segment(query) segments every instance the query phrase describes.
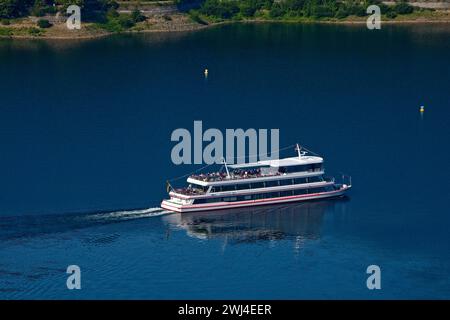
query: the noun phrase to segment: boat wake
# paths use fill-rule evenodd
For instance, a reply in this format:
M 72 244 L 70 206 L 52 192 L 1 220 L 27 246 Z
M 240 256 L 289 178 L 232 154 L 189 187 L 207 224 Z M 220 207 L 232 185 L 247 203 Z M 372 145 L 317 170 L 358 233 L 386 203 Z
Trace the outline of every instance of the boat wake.
M 9 240 L 31 238 L 38 236 L 63 233 L 68 231 L 113 223 L 128 221 L 134 219 L 138 219 L 154 217 L 170 214 L 174 212 L 165 210 L 159 207 L 151 207 L 153 208 L 135 209 L 124 209 L 113 211 L 96 211 L 81 213 L 69 213 L 38 215 L 32 215 L 0 217 L 0 242 Z
M 155 217 L 173 213 L 172 211 L 165 210 L 159 207 L 152 207 L 154 208 L 137 209 L 127 210 L 123 210 L 97 213 L 86 215 L 85 218 L 89 220 L 113 220 L 118 221 L 143 218 Z

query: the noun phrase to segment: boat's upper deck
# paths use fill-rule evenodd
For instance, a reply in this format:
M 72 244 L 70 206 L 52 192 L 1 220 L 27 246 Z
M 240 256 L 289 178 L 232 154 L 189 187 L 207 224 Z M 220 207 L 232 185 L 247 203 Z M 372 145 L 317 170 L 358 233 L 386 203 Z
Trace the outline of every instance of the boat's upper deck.
M 292 157 L 280 159 L 272 160 L 264 160 L 251 163 L 246 163 L 233 165 L 229 165 L 230 168 L 235 169 L 243 169 L 257 167 L 273 167 L 277 168 L 284 167 L 290 167 L 295 166 L 312 164 L 319 163 L 323 163 L 323 158 L 316 156 L 309 156 L 303 155 L 300 157 Z
M 192 175 L 188 178 L 188 182 L 198 184 L 202 186 L 206 186 L 213 185 L 219 182 L 229 182 L 249 179 L 274 177 L 303 172 L 317 172 L 323 170 L 322 166 L 323 160 L 321 157 L 313 156 L 302 156 L 302 158 L 296 157 L 274 160 L 261 161 L 250 163 L 232 165 L 228 165 L 229 171 L 229 177 L 226 172 L 214 172 L 202 174 L 196 174 Z

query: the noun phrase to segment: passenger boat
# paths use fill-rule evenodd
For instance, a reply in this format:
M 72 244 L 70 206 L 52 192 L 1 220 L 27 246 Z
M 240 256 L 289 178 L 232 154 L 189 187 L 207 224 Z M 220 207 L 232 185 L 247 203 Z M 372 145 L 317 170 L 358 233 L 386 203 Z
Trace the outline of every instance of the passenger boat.
M 343 196 L 352 186 L 350 176 L 342 176 L 342 183 L 336 183 L 335 178 L 324 178 L 325 174 L 322 157 L 311 155 L 301 149 L 297 143 L 296 150 L 298 156 L 274 160 L 267 160 L 244 164 L 228 165 L 224 162 L 225 171 L 203 174 L 193 174 L 187 178 L 188 186 L 184 188 L 173 188 L 169 185 L 169 193 L 170 199 L 162 201 L 161 205 L 163 209 L 182 213 L 257 206 L 262 205 L 287 203 Z

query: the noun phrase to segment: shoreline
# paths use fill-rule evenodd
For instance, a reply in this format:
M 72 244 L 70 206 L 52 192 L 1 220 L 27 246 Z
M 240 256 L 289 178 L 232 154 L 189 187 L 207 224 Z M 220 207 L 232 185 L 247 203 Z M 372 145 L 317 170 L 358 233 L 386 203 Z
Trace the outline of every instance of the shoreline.
M 311 20 L 279 19 L 247 19 L 243 20 L 231 20 L 216 22 L 212 22 L 205 25 L 197 23 L 185 24 L 180 24 L 174 23 L 171 27 L 165 28 L 157 24 L 155 29 L 150 28 L 125 30 L 120 32 L 109 32 L 105 30 L 89 30 L 89 25 L 80 31 L 73 31 L 65 30 L 59 34 L 48 34 L 45 32 L 39 35 L 13 34 L 8 35 L 0 34 L 0 39 L 33 40 L 58 40 L 62 41 L 85 40 L 91 40 L 104 38 L 110 36 L 122 34 L 167 33 L 171 33 L 192 32 L 228 24 L 262 24 L 266 23 L 271 24 L 287 24 L 310 25 L 314 24 L 323 25 L 361 25 L 366 24 L 366 19 L 328 20 Z M 450 24 L 450 19 L 434 19 L 419 18 L 417 19 L 381 20 L 381 25 L 435 25 L 439 24 L 443 25 Z M 15 29 L 20 30 L 16 27 L 0 26 L 0 30 L 5 29 L 13 30 Z M 65 27 L 65 22 L 51 28 Z M 181 15 L 185 18 L 187 16 Z

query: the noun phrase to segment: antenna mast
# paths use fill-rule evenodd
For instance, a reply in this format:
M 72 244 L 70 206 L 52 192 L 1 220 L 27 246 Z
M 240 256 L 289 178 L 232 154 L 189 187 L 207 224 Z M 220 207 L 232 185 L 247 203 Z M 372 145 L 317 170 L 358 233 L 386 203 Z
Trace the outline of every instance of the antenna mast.
M 227 178 L 230 178 L 230 176 L 229 172 L 225 158 L 222 158 L 223 163 L 227 173 Z
M 303 158 L 302 157 L 301 150 L 301 148 L 297 142 L 295 150 L 297 151 L 299 159 Z

